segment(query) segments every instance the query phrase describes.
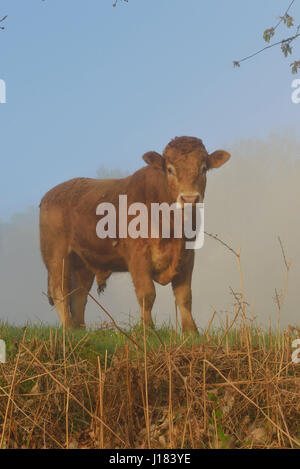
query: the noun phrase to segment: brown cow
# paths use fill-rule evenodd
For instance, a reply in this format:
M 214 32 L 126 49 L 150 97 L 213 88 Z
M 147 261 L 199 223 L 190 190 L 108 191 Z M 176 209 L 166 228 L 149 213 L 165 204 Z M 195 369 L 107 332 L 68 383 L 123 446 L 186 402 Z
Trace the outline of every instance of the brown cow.
M 147 165 L 126 178 L 101 180 L 85 178 L 76 178 L 58 185 L 45 194 L 40 205 L 40 239 L 42 256 L 48 271 L 48 292 L 50 304 L 55 305 L 62 323 L 65 327 L 77 327 L 84 326 L 84 313 L 88 294 L 95 276 L 100 290 L 105 287 L 107 278 L 114 272 L 130 272 L 143 317 L 147 325 L 152 326 L 151 310 L 156 296 L 154 281 L 164 285 L 171 282 L 177 304 L 180 309 L 183 332 L 197 331 L 191 312 L 192 299 L 191 284 L 194 261 L 194 250 L 185 249 L 185 238 L 127 238 L 115 240 L 110 238 L 100 239 L 96 234 L 96 226 L 99 219 L 96 215 L 96 207 L 103 202 L 110 202 L 117 207 L 120 193 L 128 196 L 128 205 L 134 202 L 142 202 L 148 205 L 153 202 L 171 204 L 177 201 L 181 206 L 185 203 L 203 202 L 206 184 L 206 174 L 209 169 L 220 167 L 230 158 L 230 154 L 221 150 L 208 154 L 201 140 L 193 137 L 177 137 L 168 144 L 162 155 L 155 152 L 149 152 L 142 156 Z

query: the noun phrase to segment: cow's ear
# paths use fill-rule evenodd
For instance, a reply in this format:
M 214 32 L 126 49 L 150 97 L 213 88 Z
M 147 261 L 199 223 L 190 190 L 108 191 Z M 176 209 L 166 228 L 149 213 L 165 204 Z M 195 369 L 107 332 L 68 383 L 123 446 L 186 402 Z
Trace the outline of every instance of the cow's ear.
M 149 151 L 151 152 L 148 152 L 143 155 L 143 159 L 146 163 L 154 168 L 159 169 L 164 169 L 165 164 L 164 162 L 164 158 L 158 153 L 153 151 Z
M 227 152 L 223 150 L 217 150 L 209 155 L 209 169 L 213 168 L 217 168 L 221 166 L 227 162 L 230 159 L 231 155 Z

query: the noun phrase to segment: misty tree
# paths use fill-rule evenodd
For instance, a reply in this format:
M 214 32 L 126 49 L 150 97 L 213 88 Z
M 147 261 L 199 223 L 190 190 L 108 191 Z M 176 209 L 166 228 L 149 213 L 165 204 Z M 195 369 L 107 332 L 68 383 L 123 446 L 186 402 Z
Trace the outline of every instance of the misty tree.
M 101 166 L 96 172 L 97 178 L 102 179 L 110 179 L 121 178 L 125 177 L 129 175 L 129 172 L 125 170 L 117 168 L 108 168 Z

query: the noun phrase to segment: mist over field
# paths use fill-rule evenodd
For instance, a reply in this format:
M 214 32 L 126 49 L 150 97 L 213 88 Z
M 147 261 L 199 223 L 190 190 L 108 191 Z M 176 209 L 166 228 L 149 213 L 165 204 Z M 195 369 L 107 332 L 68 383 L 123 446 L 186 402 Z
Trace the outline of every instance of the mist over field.
M 205 231 L 216 234 L 236 250 L 240 245 L 246 297 L 259 324 L 267 325 L 270 317 L 275 327 L 277 320 L 277 310 L 274 300 L 276 287 L 279 292 L 283 287 L 285 272 L 281 249 L 277 237 L 280 236 L 285 248 L 288 260 L 292 261 L 286 299 L 281 314 L 281 326 L 300 324 L 300 245 L 300 216 L 299 211 L 300 189 L 300 144 L 293 134 L 273 134 L 265 141 L 250 139 L 223 147 L 232 153 L 232 159 L 223 167 L 209 173 L 205 202 Z M 38 209 L 39 199 L 35 206 L 24 212 L 14 214 L 9 222 L 0 222 L 0 319 L 21 325 L 27 321 L 49 323 L 57 323 L 57 315 L 44 294 L 47 290 L 47 275 L 39 252 Z M 236 260 L 232 253 L 215 240 L 206 237 L 204 247 L 197 252 L 193 278 L 193 314 L 199 328 L 205 328 L 216 309 L 220 321 L 225 321 L 226 311 L 232 316 L 232 305 L 234 300 L 230 292 L 230 286 L 235 292 L 240 292 L 240 283 Z M 137 301 L 129 274 L 115 274 L 108 280 L 108 286 L 99 300 L 109 311 L 116 320 L 123 324 L 135 323 L 139 317 Z M 161 287 L 157 285 L 157 296 L 152 315 L 159 324 L 175 319 L 174 301 L 171 286 Z M 85 316 L 87 324 L 94 324 L 108 319 L 90 299 Z M 95 171 L 96 178 L 103 171 Z M 103 163 L 99 154 L 99 167 Z M 127 172 L 125 167 L 119 170 Z M 94 287 L 93 293 L 98 298 Z

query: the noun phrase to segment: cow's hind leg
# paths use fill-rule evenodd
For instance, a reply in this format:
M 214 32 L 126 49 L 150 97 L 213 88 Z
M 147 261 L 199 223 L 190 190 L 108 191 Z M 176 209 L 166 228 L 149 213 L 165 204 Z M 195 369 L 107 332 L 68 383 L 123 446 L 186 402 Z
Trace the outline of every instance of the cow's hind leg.
M 85 265 L 78 255 L 73 252 L 71 254 L 71 283 L 70 306 L 70 310 L 73 323 L 74 327 L 85 327 L 84 314 L 87 301 L 88 293 L 92 286 L 94 278 L 94 273 L 87 269 Z

